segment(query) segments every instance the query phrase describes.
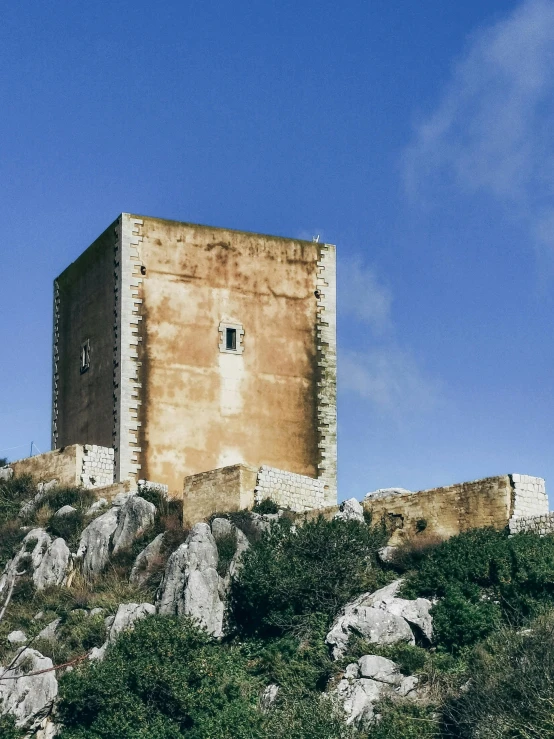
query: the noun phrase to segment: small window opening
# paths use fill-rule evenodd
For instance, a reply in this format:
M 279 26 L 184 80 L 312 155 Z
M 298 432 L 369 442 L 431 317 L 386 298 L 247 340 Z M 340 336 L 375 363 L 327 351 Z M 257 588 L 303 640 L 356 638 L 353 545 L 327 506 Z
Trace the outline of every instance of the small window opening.
M 80 358 L 80 372 L 83 373 L 89 369 L 90 365 L 90 343 L 88 339 L 87 341 L 83 343 L 81 347 Z
M 226 328 L 226 350 L 236 351 L 237 346 L 236 341 L 236 337 L 237 333 L 236 329 L 232 328 Z

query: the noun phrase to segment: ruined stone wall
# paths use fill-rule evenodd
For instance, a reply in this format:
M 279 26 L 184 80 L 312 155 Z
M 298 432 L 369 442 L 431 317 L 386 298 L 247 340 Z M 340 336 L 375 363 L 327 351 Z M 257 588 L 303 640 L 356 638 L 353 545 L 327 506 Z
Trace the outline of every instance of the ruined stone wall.
M 316 479 L 263 465 L 259 470 L 257 477 L 255 492 L 255 502 L 258 503 L 265 499 L 269 498 L 282 508 L 288 508 L 293 511 L 300 512 L 325 507 L 325 482 L 322 478 Z
M 186 477 L 184 481 L 183 496 L 183 521 L 185 525 L 192 524 L 205 519 L 216 512 L 223 512 L 236 511 L 253 508 L 254 502 L 254 493 L 257 477 L 257 469 L 244 464 L 238 464 L 201 473 Z
M 371 512 L 374 522 L 384 518 L 392 533 L 391 543 L 396 545 L 406 540 L 428 540 L 445 539 L 473 528 L 493 527 L 500 530 L 507 526 L 512 514 L 514 493 L 510 474 L 412 493 L 408 493 L 373 499 L 369 496 L 363 502 L 364 509 Z
M 53 451 L 11 462 L 8 467 L 12 469 L 15 476 L 30 475 L 38 482 L 49 482 L 56 479 L 61 486 L 83 486 L 89 488 L 94 488 L 112 485 L 114 478 L 114 454 L 113 449 L 94 445 L 83 445 L 75 444 Z

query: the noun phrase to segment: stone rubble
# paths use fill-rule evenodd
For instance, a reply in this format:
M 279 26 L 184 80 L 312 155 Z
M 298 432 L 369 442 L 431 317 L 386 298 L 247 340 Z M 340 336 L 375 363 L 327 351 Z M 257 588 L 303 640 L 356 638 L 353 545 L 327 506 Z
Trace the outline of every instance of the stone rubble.
M 343 677 L 332 693 L 342 705 L 346 715 L 346 724 L 355 724 L 366 727 L 375 719 L 374 708 L 376 703 L 385 698 L 396 699 L 394 698 L 417 697 L 418 678 L 414 676 L 403 676 L 393 661 L 377 655 L 365 655 L 359 659 L 357 663 L 348 664 Z

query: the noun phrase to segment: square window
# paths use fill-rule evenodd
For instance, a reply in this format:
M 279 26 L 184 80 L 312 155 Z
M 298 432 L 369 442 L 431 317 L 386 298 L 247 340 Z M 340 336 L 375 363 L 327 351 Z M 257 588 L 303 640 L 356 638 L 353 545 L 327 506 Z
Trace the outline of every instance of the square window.
M 88 340 L 81 345 L 80 358 L 80 370 L 81 374 L 85 372 L 89 369 L 90 365 L 90 341 Z
M 236 329 L 232 328 L 226 328 L 226 350 L 236 351 L 236 333 L 237 335 Z

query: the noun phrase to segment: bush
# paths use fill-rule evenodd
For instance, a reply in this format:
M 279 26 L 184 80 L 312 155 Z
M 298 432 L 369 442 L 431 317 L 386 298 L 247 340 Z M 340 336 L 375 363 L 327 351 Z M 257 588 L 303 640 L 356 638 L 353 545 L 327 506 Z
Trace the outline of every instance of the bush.
M 255 505 L 252 509 L 253 512 L 261 514 L 274 514 L 278 513 L 279 507 L 274 501 L 269 498 L 265 498 L 260 502 Z
M 532 533 L 521 533 L 510 538 L 507 533 L 488 529 L 481 529 L 467 532 L 452 538 L 423 554 L 418 570 L 409 576 L 403 591 L 407 598 L 420 596 L 443 599 L 432 609 L 437 643 L 453 651 L 476 643 L 496 629 L 502 620 L 507 624 L 521 625 L 544 610 L 554 599 L 554 536 L 541 537 Z
M 432 707 L 419 705 L 408 701 L 403 702 L 384 702 L 376 707 L 381 719 L 372 727 L 367 735 L 367 739 L 421 739 L 439 737 L 439 721 Z
M 554 621 L 552 615 L 542 618 L 533 624 L 531 629 L 521 632 L 505 629 L 493 637 L 484 645 L 474 650 L 469 667 L 471 679 L 459 698 L 449 702 L 445 711 L 445 732 L 447 736 L 469 739 L 499 739 L 505 737 L 525 739 L 540 739 L 554 736 Z
M 371 528 L 357 521 L 325 520 L 322 516 L 295 529 L 283 520 L 245 552 L 239 576 L 232 586 L 230 606 L 230 622 L 245 634 L 278 635 L 287 632 L 305 618 L 318 613 L 324 615 L 328 623 L 347 601 L 365 590 L 374 589 L 383 584 L 383 572 L 378 568 L 376 552 L 384 544 L 384 535 L 380 529 Z
M 5 716 L 0 716 L 0 736 L 3 739 L 24 739 L 26 732 L 15 727 L 15 719 L 11 716 L 7 715 Z
M 259 681 L 247 673 L 245 660 L 237 648 L 221 646 L 187 620 L 155 616 L 136 623 L 134 631 L 123 634 L 110 650 L 102 663 L 83 665 L 61 679 L 60 683 L 61 699 L 59 709 L 61 719 L 65 727 L 63 736 L 68 738 L 100 736 L 106 739 L 168 739 L 186 736 L 191 739 L 218 738 L 250 739 L 259 720 L 257 704 L 260 687 Z

